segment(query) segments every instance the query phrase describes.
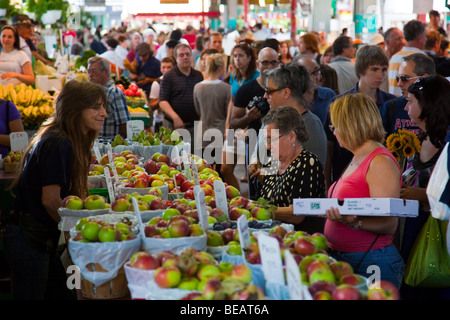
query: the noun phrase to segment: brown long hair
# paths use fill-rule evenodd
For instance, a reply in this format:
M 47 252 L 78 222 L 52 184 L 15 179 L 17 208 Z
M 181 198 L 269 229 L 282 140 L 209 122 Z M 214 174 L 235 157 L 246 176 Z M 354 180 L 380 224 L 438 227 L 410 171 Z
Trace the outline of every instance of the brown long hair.
M 234 77 L 238 80 L 251 77 L 251 76 L 255 71 L 257 67 L 256 64 L 256 59 L 257 59 L 255 50 L 252 48 L 251 44 L 247 41 L 243 40 L 234 46 L 231 53 L 230 58 L 232 62 L 233 60 L 234 51 L 238 48 L 244 51 L 246 55 L 251 57 L 251 59 L 247 68 L 246 73 L 247 74 L 241 74 L 241 73 L 235 66 L 233 61 L 232 65 L 232 70 Z
M 91 151 L 94 142 L 98 135 L 98 131 L 90 131 L 85 136 L 80 127 L 82 120 L 82 113 L 85 109 L 94 108 L 101 104 L 106 107 L 107 101 L 105 89 L 101 86 L 90 82 L 80 82 L 73 80 L 66 83 L 57 98 L 55 112 L 42 125 L 28 146 L 22 159 L 19 165 L 18 174 L 10 187 L 10 191 L 19 183 L 26 160 L 34 145 L 40 141 L 41 137 L 49 133 L 56 133 L 60 138 L 70 139 L 72 146 L 72 160 L 70 168 L 70 183 L 69 190 L 70 194 L 77 195 L 83 198 L 88 195 L 88 185 L 87 180 L 91 159 Z

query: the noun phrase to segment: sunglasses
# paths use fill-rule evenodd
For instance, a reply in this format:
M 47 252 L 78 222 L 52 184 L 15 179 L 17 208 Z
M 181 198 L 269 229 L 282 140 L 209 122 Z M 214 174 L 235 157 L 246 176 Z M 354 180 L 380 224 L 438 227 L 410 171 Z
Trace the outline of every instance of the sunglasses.
M 270 65 L 275 67 L 276 66 L 280 64 L 280 61 L 276 60 L 270 61 L 259 61 L 258 59 L 258 62 L 262 64 L 262 65 L 266 67 Z
M 285 88 L 278 88 L 274 89 L 266 88 L 264 90 L 267 95 L 272 95 L 273 93 L 281 90 Z
M 409 77 L 405 75 L 397 75 L 396 77 L 396 81 L 398 82 L 403 81 L 401 82 L 406 82 L 410 80 L 421 78 L 421 76 L 411 77 Z

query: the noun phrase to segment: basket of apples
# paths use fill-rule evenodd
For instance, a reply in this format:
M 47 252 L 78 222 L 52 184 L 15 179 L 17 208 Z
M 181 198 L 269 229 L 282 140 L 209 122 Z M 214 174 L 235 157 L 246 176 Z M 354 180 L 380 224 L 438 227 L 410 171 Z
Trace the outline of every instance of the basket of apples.
M 72 261 L 80 270 L 82 283 L 81 284 L 81 292 L 84 298 L 99 299 L 112 299 L 127 296 L 129 293 L 125 273 L 123 266 L 130 258 L 134 253 L 139 251 L 140 247 L 140 238 L 137 237 L 131 223 L 132 216 L 126 216 L 126 220 L 123 215 L 112 215 L 109 214 L 100 216 L 80 219 L 74 229 L 74 236 L 69 239 L 69 251 Z
M 110 210 L 110 205 L 105 197 L 100 195 L 92 194 L 83 199 L 75 195 L 70 195 L 65 197 L 62 201 L 61 205 L 58 209 L 58 213 L 61 218 L 59 225 L 60 230 L 67 232 L 71 230 L 76 224 L 78 220 L 84 217 L 88 217 L 100 215 L 108 213 Z
M 157 216 L 161 216 L 164 210 L 169 207 L 172 203 L 170 201 L 162 199 L 162 190 L 156 187 L 152 187 L 147 193 L 142 195 L 138 193 L 125 194 L 121 194 L 111 205 L 111 211 L 118 213 L 133 213 L 135 210 L 132 199 L 136 198 L 141 217 L 143 222 L 148 222 L 152 218 Z
M 8 154 L 3 160 L 4 171 L 8 173 L 12 172 L 16 172 L 20 161 L 21 161 L 23 155 L 23 151 L 10 151 Z
M 202 227 L 199 223 L 198 211 L 193 208 L 187 209 L 188 205 L 185 206 L 186 210 L 177 204 L 176 206 L 165 209 L 161 216 L 150 219 L 144 228 L 145 236 L 142 245 L 145 251 L 154 254 L 164 250 L 170 250 L 176 253 L 180 252 L 186 248 L 191 248 L 202 251 L 206 251 L 206 247 L 207 237 Z M 182 210 L 181 212 L 178 208 Z
M 126 194 L 137 193 L 143 195 L 147 194 L 151 190 L 155 188 L 159 189 L 161 192 L 161 198 L 167 200 L 168 198 L 169 181 L 164 179 L 166 179 L 164 175 L 156 174 L 150 174 L 143 172 L 139 170 L 135 170 L 130 172 L 127 179 L 123 180 L 117 187 L 119 194 Z

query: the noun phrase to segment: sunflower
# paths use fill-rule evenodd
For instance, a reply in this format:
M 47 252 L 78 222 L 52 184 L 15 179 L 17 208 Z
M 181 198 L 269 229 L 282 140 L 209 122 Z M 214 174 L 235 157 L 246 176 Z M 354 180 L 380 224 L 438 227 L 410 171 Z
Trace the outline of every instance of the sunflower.
M 403 148 L 402 151 L 404 156 L 408 158 L 413 157 L 416 151 L 415 150 L 415 149 L 410 143 L 406 143 Z
M 394 133 L 390 135 L 389 135 L 386 140 L 386 144 L 387 148 L 391 151 L 393 150 L 393 141 L 397 136 L 398 138 L 398 134 Z
M 398 150 L 402 148 L 403 143 L 401 137 L 397 137 L 393 139 L 392 143 L 394 150 Z
M 391 150 L 392 154 L 398 162 L 401 160 L 400 156 L 397 151 L 392 151 Z

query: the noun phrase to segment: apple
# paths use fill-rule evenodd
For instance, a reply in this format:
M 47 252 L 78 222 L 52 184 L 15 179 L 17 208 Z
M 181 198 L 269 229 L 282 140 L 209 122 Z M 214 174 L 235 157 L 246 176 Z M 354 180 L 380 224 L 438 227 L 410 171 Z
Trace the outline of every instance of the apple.
M 167 221 L 174 216 L 179 215 L 181 215 L 181 213 L 178 209 L 172 208 L 168 208 L 166 209 L 165 209 L 162 215 L 162 219 Z
M 225 245 L 224 241 L 222 237 L 219 233 L 214 231 L 209 231 L 207 237 L 207 246 L 212 246 L 214 247 L 221 246 Z
M 141 211 L 145 211 L 149 210 L 149 206 L 144 202 L 140 200 L 137 201 L 137 202 L 139 210 Z M 133 203 L 131 203 L 130 206 L 129 210 L 132 211 L 136 210 L 134 208 L 134 207 Z
M 210 196 L 214 195 L 214 190 L 212 186 L 208 184 L 204 183 L 205 184 L 200 185 L 201 190 L 204 192 L 205 196 Z
M 135 189 L 136 188 L 148 188 L 149 184 L 148 180 L 147 180 L 143 178 L 139 178 L 135 180 L 133 185 Z
M 219 268 L 221 272 L 231 272 L 233 270 L 234 266 L 234 264 L 228 261 L 222 261 L 218 264 L 218 268 Z
M 203 228 L 198 224 L 191 224 L 190 226 L 189 224 L 190 236 L 200 236 L 204 234 Z
M 164 154 L 160 154 L 156 159 L 156 161 L 160 163 L 163 162 L 167 164 L 168 165 L 169 165 L 171 161 L 170 162 L 170 157 Z
M 99 195 L 89 195 L 84 201 L 84 208 L 88 210 L 92 210 L 103 209 L 105 208 L 105 198 Z
M 149 174 L 155 174 L 160 170 L 161 166 L 161 164 L 151 159 L 148 159 L 144 164 L 144 170 Z
M 249 199 L 241 195 L 237 195 L 239 196 L 234 197 L 229 200 L 229 204 L 231 205 L 242 206 L 244 209 L 249 202 Z
M 177 267 L 173 266 L 168 266 L 170 267 L 160 267 L 155 270 L 154 275 L 154 279 L 158 286 L 162 288 L 174 288 L 178 286 L 181 280 L 181 273 L 179 269 Z
M 186 192 L 188 190 L 195 185 L 194 184 L 191 180 L 186 180 L 184 181 L 179 185 L 180 189 L 182 192 Z M 178 181 L 177 184 L 178 186 Z
M 179 172 L 175 174 L 175 180 L 178 187 L 180 187 L 184 181 L 185 182 L 187 180 L 186 176 L 183 173 Z
M 156 198 L 152 200 L 150 204 L 150 210 L 156 210 L 165 209 L 169 206 L 166 201 L 159 198 Z
M 158 234 L 158 229 L 157 231 L 156 225 L 152 224 L 147 224 L 144 228 L 144 232 L 146 237 L 152 237 Z
M 246 284 L 250 283 L 252 279 L 252 274 L 251 270 L 249 266 L 245 264 L 239 264 L 235 265 L 232 271 L 231 277 L 237 279 Z
M 348 262 L 344 261 L 334 261 L 330 263 L 330 269 L 332 270 L 335 275 L 335 276 L 338 281 L 345 275 L 354 273 L 352 266 Z
M 110 226 L 102 226 L 98 233 L 98 240 L 101 242 L 115 242 L 116 240 L 119 235 L 119 230 L 115 230 L 114 227 Z
M 317 252 L 317 248 L 310 238 L 306 236 L 301 236 L 296 239 L 294 244 L 295 248 L 295 251 L 299 254 L 305 256 L 311 255 Z
M 353 286 L 346 284 L 341 284 L 333 291 L 332 295 L 332 299 L 335 300 L 361 300 L 362 296 L 359 290 Z
M 130 202 L 124 198 L 119 198 L 112 203 L 111 208 L 113 211 L 118 212 L 122 212 L 129 211 L 130 209 Z
M 236 221 L 243 215 L 247 217 L 248 218 L 246 219 L 251 218 L 251 213 L 247 210 L 243 208 L 238 207 L 234 207 L 229 210 L 229 216 L 230 220 L 235 221 Z
M 160 263 L 155 257 L 148 253 L 143 251 L 142 251 L 134 253 L 130 259 L 129 265 L 134 268 L 146 270 L 154 270 L 160 267 Z
M 333 282 L 319 280 L 314 282 L 309 285 L 308 289 L 311 295 L 313 296 L 318 292 L 324 291 L 330 293 L 328 294 L 332 294 L 336 288 L 338 286 Z
M 219 280 L 211 279 L 207 281 L 203 287 L 202 293 L 202 297 L 206 300 L 224 300 L 225 296 L 222 284 L 223 283 Z
M 257 219 L 260 220 L 269 220 L 273 218 L 273 214 L 271 210 L 269 208 L 259 207 L 255 206 L 251 212 L 252 216 Z
M 223 239 L 225 244 L 227 244 L 231 243 L 229 242 L 234 240 L 235 232 L 235 230 L 230 228 L 226 229 L 221 233 L 221 235 Z
M 79 219 L 76 224 L 76 230 L 81 231 L 83 226 L 86 224 L 86 223 L 91 221 L 89 217 L 86 217 Z
M 317 232 L 312 234 L 312 239 L 318 249 L 327 250 L 328 250 L 328 241 L 324 234 Z
M 169 233 L 172 238 L 185 237 L 189 235 L 190 231 L 189 223 L 184 220 L 180 219 L 175 220 L 169 223 L 167 228 L 169 232 Z
M 196 290 L 196 289 L 198 285 L 199 281 L 197 278 L 193 277 L 186 277 L 182 278 L 179 285 L 178 284 L 178 289 L 186 290 L 190 290 L 191 291 Z
M 199 261 L 204 264 L 210 264 L 215 265 L 216 263 L 216 262 L 213 255 L 207 252 L 203 251 L 197 251 L 199 252 L 195 252 L 193 256 Z
M 354 286 L 358 286 L 364 283 L 363 282 L 362 278 L 359 275 L 355 274 L 345 274 L 347 275 L 343 275 L 338 281 L 338 284 L 349 284 Z
M 74 195 L 69 195 L 64 198 L 61 204 L 61 207 L 64 207 L 71 210 L 82 210 L 84 206 L 83 200 L 79 197 Z
M 188 199 L 195 200 L 195 196 L 194 191 L 192 186 L 191 188 L 190 188 L 184 192 L 183 198 Z
M 215 265 L 213 264 L 206 264 L 202 266 L 201 266 L 197 274 L 197 276 L 200 281 L 208 279 L 213 276 L 221 273 L 220 269 Z
M 228 248 L 227 252 L 229 255 L 236 256 L 242 255 L 242 249 L 240 245 L 230 245 Z
M 278 235 L 283 239 L 287 233 L 286 229 L 282 226 L 280 225 L 279 225 L 272 227 L 269 231 L 269 235 L 272 234 L 276 234 Z
M 225 187 L 226 195 L 227 199 L 231 199 L 236 197 L 240 195 L 240 191 L 235 187 L 230 185 L 228 185 Z
M 376 282 L 369 286 L 367 293 L 367 299 L 370 300 L 400 300 L 400 294 L 398 288 L 392 283 L 388 281 L 384 280 L 381 280 Z
M 82 235 L 85 240 L 93 242 L 98 240 L 98 234 L 101 228 L 101 226 L 99 223 L 92 221 L 85 223 L 81 230 Z
M 255 264 L 260 264 L 261 262 L 261 258 L 258 244 L 256 243 L 252 243 L 248 246 L 248 250 L 246 253 L 246 260 L 248 263 Z
M 202 299 L 202 294 L 199 292 L 192 292 L 188 294 L 179 300 L 197 300 Z
M 140 200 L 144 202 L 149 206 L 150 206 L 151 201 L 156 198 L 158 198 L 158 196 L 151 194 L 145 194 L 144 196 L 143 194 Z
M 320 269 L 327 270 L 331 270 L 327 262 L 318 260 L 314 260 L 316 261 L 311 262 L 308 267 L 307 270 L 307 275 L 309 276 L 315 271 Z
M 332 296 L 329 292 L 325 291 L 318 291 L 313 295 L 313 299 L 316 300 L 332 300 Z

